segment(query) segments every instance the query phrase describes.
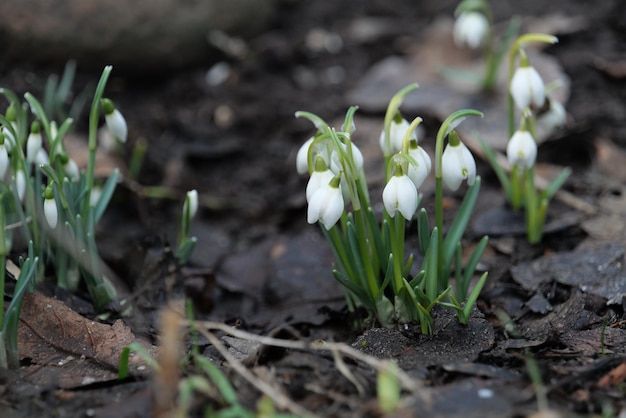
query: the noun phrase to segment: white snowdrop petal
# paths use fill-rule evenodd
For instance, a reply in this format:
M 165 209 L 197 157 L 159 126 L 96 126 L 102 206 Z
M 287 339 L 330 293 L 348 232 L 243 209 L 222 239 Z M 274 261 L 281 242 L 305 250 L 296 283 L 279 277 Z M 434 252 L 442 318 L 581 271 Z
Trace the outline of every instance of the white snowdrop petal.
M 465 12 L 460 15 L 455 22 L 453 34 L 455 43 L 459 48 L 466 44 L 473 49 L 480 47 L 484 41 L 489 31 L 489 23 L 484 14 L 477 12 Z
M 119 110 L 115 109 L 112 113 L 105 115 L 105 120 L 108 127 L 113 136 L 120 142 L 125 143 L 127 139 L 127 125 L 125 119 Z
M 387 183 L 384 187 L 382 197 L 384 206 L 387 212 L 391 217 L 395 217 L 397 205 L 396 197 L 397 195 L 397 184 L 395 181 L 396 176 L 393 176 Z
M 296 158 L 296 165 L 297 173 L 302 175 L 303 174 L 308 173 L 309 169 L 308 164 L 308 152 L 311 145 L 314 139 L 315 138 L 311 137 L 300 147 L 297 153 Z
M 321 220 L 327 231 L 334 226 L 340 218 L 343 212 L 344 208 L 344 201 L 340 189 L 336 188 L 330 187 L 331 191 L 330 192 L 322 215 Z
M 515 71 L 510 83 L 510 92 L 516 105 L 519 109 L 523 110 L 533 105 L 538 108 L 544 105 L 545 97 L 545 87 L 542 79 L 534 67 L 527 66 L 525 67 L 518 67 Z
M 508 142 L 506 151 L 508 160 L 511 165 L 516 165 L 523 168 L 529 168 L 534 165 L 537 153 L 537 146 L 535 141 L 531 134 L 527 131 L 521 131 L 517 130 Z
M 427 152 L 423 148 L 419 147 L 417 148 L 409 150 L 409 155 L 415 159 L 418 165 L 409 164 L 407 175 L 411 180 L 414 184 L 416 188 L 420 188 L 423 183 L 427 177 L 430 171 L 431 167 L 431 163 L 430 158 Z
M 398 210 L 406 220 L 411 220 L 417 209 L 418 200 L 417 190 L 415 186 L 408 176 L 405 175 L 398 178 L 397 197 L 397 204 Z
M 187 214 L 187 207 L 189 207 L 189 215 L 190 219 L 193 219 L 197 213 L 198 207 L 198 193 L 196 189 L 191 189 L 193 190 L 188 191 L 186 197 L 183 208 L 183 213 Z
M 306 190 L 306 196 L 307 202 L 310 202 L 311 198 L 315 191 L 324 186 L 328 184 L 332 179 L 335 175 L 329 170 L 327 170 L 322 172 L 314 171 L 311 176 L 307 183 Z
M 6 147 L 3 143 L 1 146 L 0 144 L 0 180 L 1 182 L 4 178 L 8 170 L 9 165 L 9 161 L 8 154 Z
M 53 229 L 57 226 L 58 220 L 58 212 L 56 202 L 54 199 L 45 199 L 43 204 L 44 214 L 47 222 L 49 226 Z

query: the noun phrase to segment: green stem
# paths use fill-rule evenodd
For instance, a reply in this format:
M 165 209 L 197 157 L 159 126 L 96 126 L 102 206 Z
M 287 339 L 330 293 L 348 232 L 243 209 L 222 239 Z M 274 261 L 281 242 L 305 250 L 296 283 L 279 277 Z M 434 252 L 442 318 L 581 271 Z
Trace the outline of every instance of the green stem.
M 90 197 L 94 182 L 95 165 L 97 142 L 97 134 L 100 111 L 100 101 L 103 96 L 105 87 L 112 69 L 112 66 L 106 66 L 104 69 L 96 89 L 91 106 L 89 121 L 89 158 L 86 176 L 86 195 L 83 200 L 84 201 L 82 213 L 86 219 L 90 204 Z

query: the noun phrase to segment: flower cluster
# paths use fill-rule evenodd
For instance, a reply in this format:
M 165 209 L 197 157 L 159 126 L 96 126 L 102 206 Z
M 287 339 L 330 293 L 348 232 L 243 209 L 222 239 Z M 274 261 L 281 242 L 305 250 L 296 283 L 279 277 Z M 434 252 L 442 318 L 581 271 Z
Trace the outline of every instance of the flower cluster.
M 472 155 L 453 129 L 463 118 L 481 113 L 473 110 L 458 111 L 444 121 L 437 137 L 434 163 L 436 188 L 436 226 L 430 231 L 427 214 L 423 209 L 418 212 L 420 194 L 418 190 L 430 173 L 433 164 L 429 155 L 419 144 L 416 129 L 423 119 L 417 117 L 410 124 L 398 110 L 403 97 L 418 86 L 413 84 L 400 91 L 390 102 L 379 142 L 384 157 L 387 182 L 382 193 L 382 201 L 385 211 L 379 224 L 372 209 L 363 166 L 363 155 L 352 141 L 354 130 L 353 117 L 356 107 L 350 108 L 341 130 L 337 131 L 317 116 L 306 112 L 296 112 L 297 116 L 308 118 L 316 125 L 317 133 L 302 145 L 296 156 L 296 168 L 299 174 L 310 173 L 306 189 L 308 223 L 319 223 L 335 253 L 338 264 L 335 276 L 345 289 L 349 308 L 363 306 L 372 312 L 380 323 L 387 326 L 400 322 L 419 321 L 423 332 L 429 332 L 432 325 L 431 309 L 438 304 L 456 309 L 460 322 L 467 323 L 469 313 L 486 279 L 485 274 L 469 296 L 467 290 L 476 265 L 458 266 L 456 294 L 449 293 L 448 276 L 453 255 L 460 251 L 459 242 L 477 195 L 480 182 L 476 175 L 476 166 Z M 470 187 L 464 201 L 463 209 L 457 216 L 457 220 L 444 238 L 442 188 L 444 182 L 451 190 L 457 190 L 465 179 Z M 425 258 L 416 275 L 412 268 L 413 254 L 406 258 L 404 240 L 406 224 L 417 218 L 419 241 Z M 486 238 L 476 250 L 475 260 L 479 258 L 486 244 Z M 443 147 L 446 136 L 449 144 Z
M 43 274 L 43 265 L 53 265 L 56 269 L 58 284 L 71 290 L 78 286 L 78 279 L 83 277 L 97 307 L 102 308 L 114 298 L 116 293 L 110 282 L 101 274 L 95 239 L 95 226 L 102 215 L 112 195 L 117 182 L 117 170 L 105 181 L 100 192 L 96 191 L 94 172 L 100 110 L 104 111 L 106 124 L 118 141 L 125 141 L 127 134 L 126 121 L 110 99 L 101 99 L 111 67 L 106 67 L 95 93 L 90 115 L 89 134 L 89 161 L 83 173 L 65 149 L 64 137 L 74 122 L 68 117 L 59 124 L 50 118 L 37 98 L 28 92 L 24 96 L 25 102 L 21 101 L 16 94 L 6 89 L 0 89 L 0 93 L 9 103 L 4 115 L 0 115 L 0 209 L 4 212 L 2 228 L 8 223 L 19 225 L 17 232 L 32 242 L 37 274 Z M 6 233 L 5 243 L 10 248 L 12 231 Z

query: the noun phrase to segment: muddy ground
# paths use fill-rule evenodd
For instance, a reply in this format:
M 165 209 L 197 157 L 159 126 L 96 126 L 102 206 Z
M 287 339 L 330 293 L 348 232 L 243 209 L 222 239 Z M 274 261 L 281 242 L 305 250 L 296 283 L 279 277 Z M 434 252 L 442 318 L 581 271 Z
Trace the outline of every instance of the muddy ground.
M 552 416 L 623 416 L 626 412 L 626 351 L 624 246 L 626 242 L 626 29 L 621 1 L 558 1 L 493 2 L 495 20 L 501 24 L 516 14 L 527 26 L 547 28 L 559 36 L 559 43 L 540 52 L 569 80 L 566 107 L 570 117 L 566 126 L 548 135 L 539 147 L 539 174 L 548 178 L 567 165 L 574 171 L 551 209 L 547 235 L 539 245 L 529 245 L 508 212 L 497 180 L 484 160 L 477 163 L 483 186 L 465 243 L 470 246 L 486 233 L 492 238 L 479 267 L 490 275 L 469 326 L 463 327 L 441 310 L 433 336 L 421 336 L 413 323 L 396 329 L 355 329 L 330 270 L 333 258 L 317 227 L 306 224 L 305 179 L 295 174 L 295 151 L 313 133 L 310 124 L 292 116 L 297 109 L 310 111 L 337 125 L 349 105 L 360 105 L 354 142 L 362 148 L 372 170 L 381 165 L 376 146 L 386 102 L 401 83 L 419 82 L 424 92 L 442 80 L 419 79 L 420 51 L 429 50 L 471 62 L 475 57 L 425 35 L 436 28 L 448 27 L 456 1 L 283 1 L 271 28 L 247 42 L 245 57 L 219 50 L 206 64 L 169 73 L 113 73 L 107 90 L 129 122 L 129 142 L 115 164 L 124 171 L 137 144 L 147 145 L 147 155 L 137 178 L 121 184 L 99 230 L 100 251 L 125 296 L 134 302 L 134 312 L 123 317 L 113 306 L 107 319 L 97 319 L 86 294 L 67 295 L 50 281 L 43 284 L 25 312 L 25 325 L 44 324 L 36 342 L 24 340 L 22 366 L 0 376 L 0 409 L 2 417 L 153 416 L 170 406 L 165 400 L 181 378 L 197 372 L 189 363 L 168 384 L 148 367 L 135 367 L 128 379 L 116 380 L 118 347 L 136 338 L 152 350 L 165 330 L 157 315 L 168 304 L 180 312 L 185 295 L 193 300 L 196 319 L 235 326 L 237 330 L 296 342 L 321 340 L 348 344 L 373 357 L 395 359 L 412 387 L 403 391 L 403 403 L 395 416 L 498 417 Z M 344 351 L 343 369 L 330 351 L 253 344 L 248 336 L 212 330 L 258 381 L 269 383 L 275 404 L 297 415 L 308 412 L 321 416 L 380 416 L 376 396 L 376 364 L 365 363 Z M 177 266 L 171 252 L 185 191 L 196 187 L 200 193 L 200 212 L 191 229 L 199 243 L 188 265 Z M 48 74 L 61 72 L 63 66 L 2 60 L 0 86 L 39 93 Z M 53 305 L 57 318 L 71 318 L 89 328 L 94 320 L 107 326 L 98 332 L 117 343 L 73 342 L 45 332 L 47 323 L 36 307 Z M 198 348 L 231 378 L 240 403 L 253 411 L 262 396 L 203 334 Z M 420 115 L 425 119 L 424 147 L 431 148 L 449 91 L 403 107 L 408 118 Z M 202 417 L 207 409 L 226 410 L 224 398 L 212 391 L 195 393 L 188 414 Z M 97 82 L 99 71 L 79 62 L 75 93 Z M 207 84 L 207 72 L 217 61 L 230 64 L 226 79 L 216 85 Z M 449 209 L 456 208 L 463 192 L 446 194 Z M 497 136 L 497 128 L 485 121 L 474 128 Z M 433 199 L 433 183 L 427 182 L 422 191 L 425 203 Z M 85 111 L 77 121 L 77 136 L 86 131 Z M 381 176 L 371 175 L 372 190 L 381 190 Z M 153 198 L 150 186 L 161 186 L 165 197 Z M 482 98 L 468 103 L 482 111 Z M 186 352 L 191 340 L 180 337 Z M 540 372 L 531 380 L 533 364 Z

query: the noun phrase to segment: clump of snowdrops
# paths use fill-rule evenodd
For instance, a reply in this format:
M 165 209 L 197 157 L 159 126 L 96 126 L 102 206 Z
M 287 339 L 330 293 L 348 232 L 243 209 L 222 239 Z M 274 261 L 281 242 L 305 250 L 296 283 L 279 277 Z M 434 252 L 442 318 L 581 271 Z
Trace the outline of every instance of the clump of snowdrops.
M 490 6 L 486 0 L 464 0 L 459 3 L 455 13 L 457 17 L 454 28 L 454 37 L 457 45 L 473 48 L 483 47 L 486 64 L 486 72 L 483 82 L 483 88 L 490 91 L 494 88 L 498 68 L 508 49 L 507 105 L 508 141 L 506 152 L 508 167 L 498 162 L 494 151 L 483 142 L 482 147 L 504 190 L 509 203 L 514 210 L 523 210 L 525 218 L 527 240 L 534 245 L 541 241 L 550 200 L 563 185 L 571 173 L 571 169 L 565 169 L 547 186 L 540 190 L 535 183 L 535 164 L 537 155 L 536 130 L 537 123 L 544 125 L 549 130 L 564 125 L 566 120 L 566 112 L 562 104 L 552 97 L 550 92 L 559 85 L 558 79 L 546 86 L 540 74 L 532 65 L 525 48 L 530 43 L 540 43 L 555 44 L 559 39 L 550 35 L 538 33 L 530 33 L 515 37 L 519 24 L 513 19 L 496 49 Z
M 363 156 L 353 141 L 356 129 L 353 118 L 357 108 L 351 106 L 339 131 L 317 116 L 307 112 L 297 112 L 295 116 L 308 118 L 318 131 L 300 148 L 297 157 L 297 171 L 310 174 L 306 190 L 308 223 L 318 223 L 334 252 L 336 260 L 334 275 L 345 291 L 348 307 L 353 310 L 364 306 L 384 327 L 416 321 L 424 334 L 431 332 L 433 324 L 432 309 L 439 305 L 455 310 L 461 323 L 467 324 L 472 309 L 487 278 L 487 273 L 483 274 L 470 292 L 470 286 L 479 259 L 487 244 L 487 237 L 483 237 L 464 266 L 461 261 L 461 242 L 480 188 L 474 158 L 454 129 L 469 116 L 483 116 L 479 111 L 467 109 L 454 112 L 442 123 L 436 138 L 434 162 L 419 143 L 415 128 L 423 121 L 419 116 L 409 123 L 400 113 L 399 108 L 404 97 L 419 86 L 412 84 L 399 91 L 389 103 L 380 137 L 387 182 L 382 195 L 385 210 L 381 217 L 374 213 L 363 166 Z M 443 184 L 456 191 L 466 181 L 469 187 L 452 223 L 445 228 L 443 224 Z M 433 227 L 425 209 L 420 209 L 419 189 L 434 165 L 435 178 L 435 219 Z M 406 251 L 406 229 L 417 227 L 416 239 L 422 256 L 420 265 L 414 265 L 416 257 Z M 455 286 L 451 286 L 450 279 L 453 265 Z

